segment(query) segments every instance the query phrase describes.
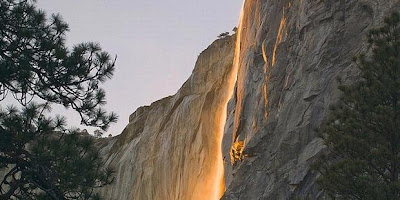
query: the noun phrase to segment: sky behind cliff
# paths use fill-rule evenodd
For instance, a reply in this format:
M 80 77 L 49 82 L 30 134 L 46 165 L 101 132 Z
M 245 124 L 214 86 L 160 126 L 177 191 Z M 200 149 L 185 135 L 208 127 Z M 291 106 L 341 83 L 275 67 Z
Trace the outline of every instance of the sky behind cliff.
M 161 98 L 174 94 L 189 76 L 193 68 L 197 57 L 201 51 L 214 41 L 221 32 L 230 31 L 237 25 L 242 0 L 162 0 L 157 1 L 151 0 L 140 1 L 136 0 L 53 0 L 38 0 L 38 6 L 48 13 L 60 13 L 69 25 L 71 30 L 67 35 L 67 43 L 71 45 L 87 41 L 99 42 L 103 49 L 114 55 L 118 56 L 115 76 L 104 85 L 107 95 L 107 110 L 116 112 L 120 117 L 118 123 L 113 125 L 106 134 L 119 135 L 128 122 L 128 117 L 140 106 L 147 105 Z M 79 121 L 78 116 L 73 112 L 62 112 L 68 117 L 69 124 L 76 126 Z

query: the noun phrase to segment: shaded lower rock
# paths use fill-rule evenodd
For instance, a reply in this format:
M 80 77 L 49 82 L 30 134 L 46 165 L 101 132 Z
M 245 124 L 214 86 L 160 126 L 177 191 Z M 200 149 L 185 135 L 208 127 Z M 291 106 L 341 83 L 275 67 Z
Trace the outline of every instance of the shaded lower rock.
M 315 131 L 327 117 L 328 107 L 337 101 L 340 94 L 336 78 L 340 77 L 346 83 L 350 83 L 358 78 L 358 73 L 352 66 L 352 57 L 367 49 L 366 42 L 366 34 L 368 30 L 379 25 L 385 17 L 400 8 L 400 0 L 341 0 L 337 1 L 311 0 L 247 0 L 244 7 L 241 41 L 238 79 L 235 96 L 229 104 L 228 119 L 225 129 L 223 144 L 225 162 L 225 177 L 227 189 L 223 198 L 231 200 L 286 199 L 324 199 L 323 195 L 313 182 L 318 175 L 309 168 L 324 149 L 324 144 Z M 242 142 L 244 159 L 238 160 L 232 165 L 229 158 L 235 142 Z

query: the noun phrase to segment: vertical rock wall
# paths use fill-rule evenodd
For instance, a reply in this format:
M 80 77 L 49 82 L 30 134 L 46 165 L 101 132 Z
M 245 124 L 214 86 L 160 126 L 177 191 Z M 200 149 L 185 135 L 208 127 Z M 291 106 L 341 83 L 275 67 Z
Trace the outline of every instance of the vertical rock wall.
M 200 55 L 192 75 L 176 95 L 162 99 L 146 107 L 139 108 L 130 118 L 130 122 L 122 134 L 103 143 L 102 151 L 109 165 L 114 167 L 117 171 L 114 184 L 100 190 L 106 199 L 164 199 L 168 200 L 205 199 L 218 199 L 222 186 L 221 170 L 222 158 L 225 168 L 225 183 L 226 189 L 223 199 L 274 199 L 316 199 L 323 196 L 313 183 L 317 175 L 309 168 L 324 148 L 323 141 L 317 136 L 315 129 L 319 127 L 327 115 L 329 105 L 335 103 L 339 96 L 337 76 L 347 84 L 358 78 L 358 73 L 352 66 L 351 57 L 367 49 L 365 35 L 370 28 L 379 26 L 383 18 L 393 11 L 400 9 L 400 0 L 245 0 L 234 60 L 234 38 L 230 37 L 216 41 Z M 226 112 L 226 101 L 232 91 L 232 79 L 237 76 L 236 89 Z M 222 145 L 222 155 L 220 155 L 221 133 L 223 124 L 225 129 Z M 236 75 L 235 66 L 240 70 Z
M 310 166 L 324 147 L 321 139 L 317 137 L 315 129 L 319 127 L 327 114 L 329 105 L 337 101 L 339 94 L 336 76 L 348 83 L 357 78 L 357 72 L 351 67 L 351 57 L 366 49 L 365 35 L 369 29 L 379 25 L 383 18 L 399 8 L 400 0 L 247 0 L 245 4 L 241 38 L 238 80 L 234 98 L 229 102 L 228 121 L 226 125 L 223 146 L 227 192 L 222 199 L 289 199 L 318 198 L 321 194 L 316 188 L 313 181 L 317 175 L 310 170 Z
M 223 168 L 221 151 L 220 147 L 226 115 L 226 102 L 230 99 L 227 82 L 231 80 L 234 45 L 234 36 L 230 36 L 216 41 L 200 54 L 192 74 L 179 91 L 173 96 L 162 99 L 148 106 L 139 108 L 136 112 L 131 115 L 129 123 L 122 134 L 103 143 L 102 151 L 106 159 L 108 165 L 113 167 L 116 171 L 115 180 L 113 184 L 100 190 L 105 199 L 136 200 L 164 200 L 219 199 L 223 191 Z

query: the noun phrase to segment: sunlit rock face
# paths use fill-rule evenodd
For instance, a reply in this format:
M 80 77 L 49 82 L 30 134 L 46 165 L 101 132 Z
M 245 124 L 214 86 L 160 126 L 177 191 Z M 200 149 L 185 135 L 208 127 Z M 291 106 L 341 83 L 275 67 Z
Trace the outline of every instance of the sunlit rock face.
M 358 73 L 352 66 L 351 58 L 367 49 L 365 37 L 368 30 L 379 25 L 385 17 L 393 11 L 400 10 L 400 0 L 246 0 L 238 29 L 236 45 L 234 37 L 229 37 L 216 41 L 200 55 L 193 73 L 176 95 L 162 99 L 148 106 L 139 108 L 131 117 L 128 125 L 121 135 L 103 142 L 102 151 L 108 165 L 113 167 L 117 172 L 113 184 L 101 190 L 106 199 L 172 200 L 201 199 L 212 200 L 220 198 L 225 188 L 222 199 L 240 199 L 244 200 L 263 199 L 315 199 L 324 197 L 313 182 L 318 175 L 309 168 L 324 150 L 323 142 L 318 136 L 316 132 L 328 114 L 328 107 L 337 101 L 339 96 L 337 77 L 341 78 L 344 83 L 350 83 L 358 78 Z M 233 98 L 227 103 L 233 92 Z
M 327 115 L 329 105 L 337 101 L 339 95 L 337 77 L 341 77 L 344 83 L 349 83 L 358 78 L 357 73 L 352 67 L 351 57 L 367 49 L 365 37 L 368 30 L 379 25 L 383 18 L 399 8 L 400 0 L 246 0 L 241 28 L 240 51 L 238 81 L 234 97 L 229 104 L 228 117 L 223 142 L 226 189 L 223 199 L 315 199 L 322 196 L 314 184 L 316 174 L 310 170 L 310 166 L 324 149 L 322 140 L 318 138 L 315 129 L 319 127 Z
M 219 199 L 222 195 L 223 189 L 223 167 L 221 149 L 221 143 L 226 114 L 226 104 L 230 97 L 228 91 L 232 91 L 234 82 L 230 84 L 230 90 L 228 82 L 232 82 L 232 65 L 235 39 L 233 35 L 216 41 L 200 54 L 192 74 L 176 94 L 153 103 L 149 106 L 139 108 L 136 112 L 131 115 L 129 123 L 121 135 L 104 142 L 102 152 L 106 159 L 108 165 L 113 167 L 116 171 L 115 180 L 113 184 L 102 189 L 101 193 L 105 199 L 165 200 L 206 200 Z

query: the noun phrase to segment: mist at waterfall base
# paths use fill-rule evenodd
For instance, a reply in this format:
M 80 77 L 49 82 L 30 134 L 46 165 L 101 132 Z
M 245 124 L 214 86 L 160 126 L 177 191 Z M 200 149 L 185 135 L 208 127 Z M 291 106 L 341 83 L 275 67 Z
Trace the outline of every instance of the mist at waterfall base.
M 109 111 L 115 111 L 119 116 L 119 121 L 111 126 L 105 135 L 111 134 L 116 135 L 120 134 L 128 122 L 129 115 L 133 113 L 138 107 L 149 104 L 161 98 L 175 93 L 181 86 L 191 73 L 197 57 L 201 51 L 217 38 L 221 32 L 230 31 L 237 25 L 237 21 L 242 1 L 221 0 L 217 1 L 208 0 L 200 1 L 193 0 L 181 1 L 175 0 L 153 1 L 123 0 L 119 1 L 77 0 L 66 1 L 56 0 L 38 0 L 38 7 L 46 11 L 48 16 L 52 13 L 60 13 L 63 18 L 69 25 L 71 31 L 67 35 L 67 45 L 71 45 L 88 41 L 99 42 L 103 49 L 113 55 L 117 55 L 116 70 L 114 77 L 105 83 L 104 88 L 106 92 L 107 104 L 105 108 Z M 92 134 L 94 128 L 79 126 L 80 119 L 78 114 L 70 109 L 66 110 L 61 106 L 55 106 L 52 113 L 58 113 L 67 117 L 69 126 L 78 127 L 82 129 L 88 129 Z M 9 98 L 0 105 L 4 106 L 16 102 Z

